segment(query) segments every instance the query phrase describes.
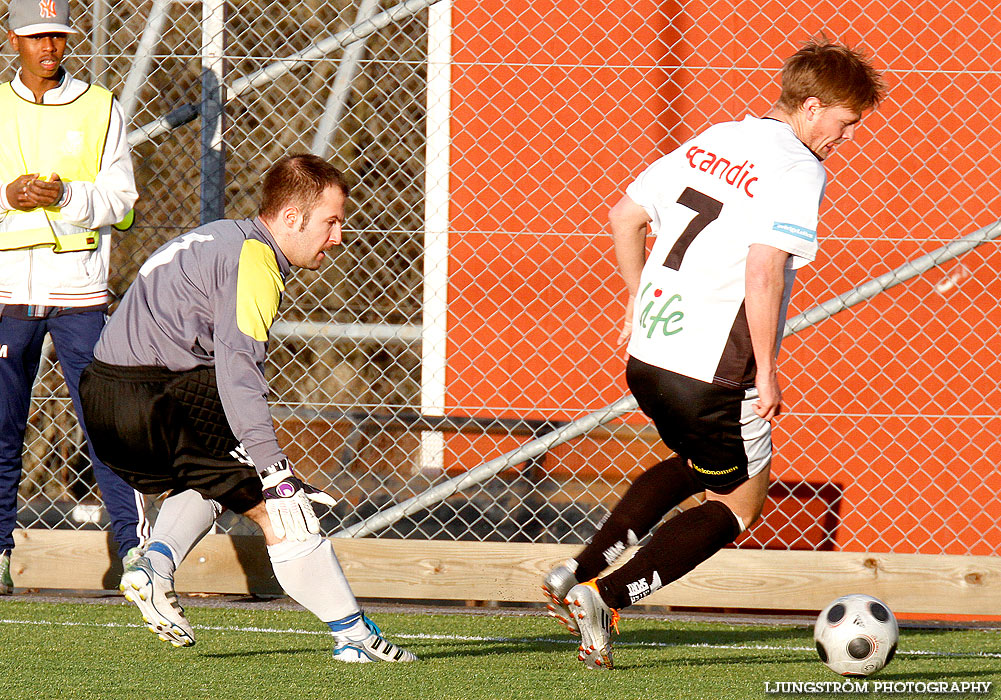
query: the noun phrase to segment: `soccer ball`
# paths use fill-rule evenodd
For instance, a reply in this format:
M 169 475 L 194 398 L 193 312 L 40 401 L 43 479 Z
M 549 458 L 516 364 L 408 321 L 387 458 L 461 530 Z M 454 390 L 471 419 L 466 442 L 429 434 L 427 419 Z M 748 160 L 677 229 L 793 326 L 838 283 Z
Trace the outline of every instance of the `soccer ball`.
M 898 627 L 895 617 L 886 604 L 874 597 L 860 594 L 842 596 L 828 604 L 819 615 L 814 628 L 814 638 L 821 661 L 836 673 L 850 677 L 864 677 L 879 671 L 891 661 L 896 651 L 898 639 Z

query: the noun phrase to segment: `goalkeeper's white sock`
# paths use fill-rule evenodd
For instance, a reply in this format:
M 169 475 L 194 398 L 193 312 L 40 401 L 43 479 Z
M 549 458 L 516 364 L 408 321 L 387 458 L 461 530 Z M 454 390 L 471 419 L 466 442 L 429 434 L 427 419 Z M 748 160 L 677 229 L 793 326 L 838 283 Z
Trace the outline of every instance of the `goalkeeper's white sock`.
M 359 606 L 342 571 L 330 542 L 319 535 L 310 535 L 308 539 L 301 542 L 286 540 L 267 547 L 274 572 L 279 583 L 289 596 L 324 622 L 337 621 L 360 614 Z
M 200 539 L 212 528 L 216 518 L 222 511 L 222 506 L 213 500 L 207 499 L 194 490 L 186 490 L 168 497 L 161 505 L 151 534 L 146 554 L 156 572 L 166 577 L 172 577 L 174 571 Z
M 345 617 L 337 620 L 326 622 L 336 639 L 357 642 L 367 639 L 372 633 L 365 621 L 363 613 L 360 610 Z

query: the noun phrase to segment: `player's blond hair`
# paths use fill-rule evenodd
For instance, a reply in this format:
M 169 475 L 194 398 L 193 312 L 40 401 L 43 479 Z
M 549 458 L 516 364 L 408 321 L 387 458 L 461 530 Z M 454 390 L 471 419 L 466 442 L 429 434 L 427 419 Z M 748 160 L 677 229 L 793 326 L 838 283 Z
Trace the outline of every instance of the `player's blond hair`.
M 886 87 L 881 75 L 873 66 L 870 58 L 862 51 L 835 43 L 822 36 L 810 40 L 798 51 L 785 61 L 781 76 L 782 91 L 777 105 L 786 113 L 791 113 L 800 107 L 807 98 L 816 97 L 826 106 L 845 106 L 860 114 L 877 106 L 885 96 Z
M 263 181 L 259 215 L 265 219 L 274 219 L 286 206 L 294 205 L 300 209 L 306 220 L 327 187 L 338 186 L 347 198 L 350 193 L 350 187 L 344 175 L 331 164 L 315 155 L 302 153 L 286 156 L 274 163 L 265 175 Z

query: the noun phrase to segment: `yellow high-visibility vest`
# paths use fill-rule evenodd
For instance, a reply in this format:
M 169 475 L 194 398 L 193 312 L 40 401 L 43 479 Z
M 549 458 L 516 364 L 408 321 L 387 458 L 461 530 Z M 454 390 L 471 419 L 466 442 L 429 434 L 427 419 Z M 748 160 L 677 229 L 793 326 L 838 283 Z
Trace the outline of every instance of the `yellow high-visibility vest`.
M 4 186 L 23 174 L 36 173 L 45 178 L 56 172 L 63 182 L 78 181 L 94 182 L 99 172 L 109 129 L 113 94 L 102 87 L 92 85 L 80 96 L 67 104 L 39 105 L 19 97 L 9 82 L 0 84 L 0 186 Z M 51 246 L 56 253 L 97 249 L 99 231 L 74 225 L 64 221 L 59 207 L 44 207 L 25 212 L 13 210 L 0 220 L 0 251 L 38 246 Z

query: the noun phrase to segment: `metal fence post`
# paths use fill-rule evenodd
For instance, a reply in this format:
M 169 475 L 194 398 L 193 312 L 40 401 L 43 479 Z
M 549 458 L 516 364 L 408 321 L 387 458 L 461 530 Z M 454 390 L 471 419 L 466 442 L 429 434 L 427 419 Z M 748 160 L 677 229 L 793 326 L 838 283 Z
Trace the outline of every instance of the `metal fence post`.
M 223 218 L 225 214 L 225 182 L 224 103 L 226 15 L 225 0 L 203 0 L 202 42 L 201 163 L 201 208 L 200 223 L 204 224 Z

